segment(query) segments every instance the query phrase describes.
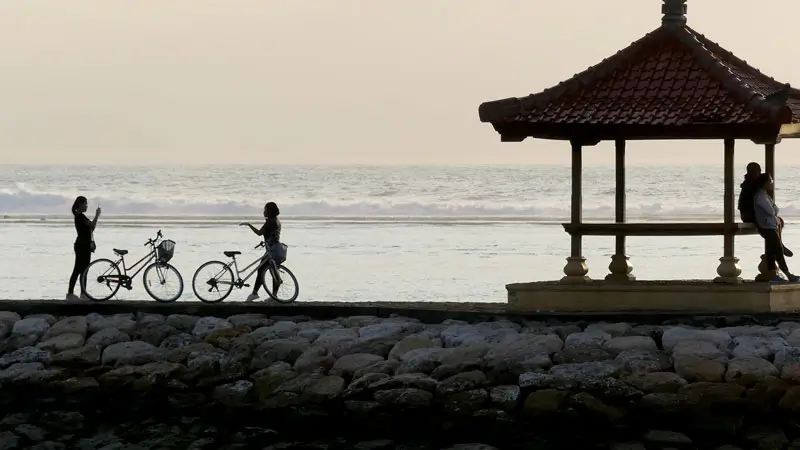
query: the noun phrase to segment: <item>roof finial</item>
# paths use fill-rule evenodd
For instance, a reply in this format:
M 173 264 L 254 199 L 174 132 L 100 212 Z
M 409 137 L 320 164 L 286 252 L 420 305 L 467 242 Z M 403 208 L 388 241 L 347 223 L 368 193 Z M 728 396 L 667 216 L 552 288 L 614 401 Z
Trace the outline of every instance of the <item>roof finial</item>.
M 687 9 L 686 0 L 663 0 L 662 11 L 663 16 L 662 19 L 662 25 L 684 26 L 686 23 L 686 15 Z

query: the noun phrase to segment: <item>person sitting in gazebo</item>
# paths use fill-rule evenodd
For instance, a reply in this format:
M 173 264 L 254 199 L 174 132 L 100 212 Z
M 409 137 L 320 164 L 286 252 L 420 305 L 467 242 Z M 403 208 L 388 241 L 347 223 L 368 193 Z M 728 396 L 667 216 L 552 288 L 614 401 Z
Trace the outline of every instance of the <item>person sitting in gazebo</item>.
M 747 223 L 752 223 L 758 226 L 755 217 L 755 205 L 754 198 L 759 189 L 755 184 L 758 177 L 762 174 L 761 167 L 757 162 L 749 162 L 746 167 L 746 173 L 743 181 L 740 186 L 741 189 L 738 201 L 738 207 L 742 222 Z M 778 216 L 778 234 L 780 238 L 784 256 L 793 257 L 793 252 L 784 245 L 782 241 L 782 233 L 785 223 L 782 217 Z
M 784 255 L 782 242 L 778 232 L 779 222 L 778 214 L 779 209 L 767 192 L 773 185 L 772 177 L 767 173 L 763 173 L 755 180 L 755 186 L 758 190 L 754 198 L 754 210 L 756 222 L 759 232 L 765 241 L 765 259 L 769 270 L 774 273 L 777 264 L 790 282 L 800 282 L 800 277 L 791 273 L 788 268 Z M 776 282 L 787 281 L 776 274 L 771 281 Z

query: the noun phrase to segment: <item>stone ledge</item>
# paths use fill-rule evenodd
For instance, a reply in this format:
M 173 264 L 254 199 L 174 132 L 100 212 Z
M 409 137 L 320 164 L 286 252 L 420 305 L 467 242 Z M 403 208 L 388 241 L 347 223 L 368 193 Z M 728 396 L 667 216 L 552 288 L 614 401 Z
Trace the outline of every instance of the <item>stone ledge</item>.
M 726 311 L 664 311 L 643 309 L 628 311 L 616 310 L 594 311 L 557 311 L 517 309 L 505 303 L 410 302 L 297 302 L 287 305 L 278 305 L 261 302 L 231 302 L 215 304 L 188 301 L 164 304 L 149 300 L 143 301 L 116 301 L 76 303 L 59 300 L 0 300 L 0 311 L 12 311 L 21 315 L 46 314 L 57 316 L 85 315 L 93 313 L 104 314 L 158 314 L 162 315 L 179 314 L 224 317 L 240 314 L 258 314 L 302 320 L 324 320 L 350 316 L 371 316 L 385 318 L 397 315 L 413 318 L 425 323 L 435 324 L 447 320 L 462 320 L 468 322 L 490 321 L 503 318 L 516 322 L 525 320 L 596 321 L 617 322 L 624 321 L 642 324 L 659 324 L 668 320 L 684 323 L 703 324 L 722 326 L 758 324 L 769 324 L 782 321 L 800 320 L 800 313 L 784 312 L 768 312 L 746 313 Z
M 667 281 L 645 281 L 621 282 L 593 281 L 584 283 L 566 284 L 554 281 L 507 284 L 509 312 L 598 312 L 635 311 L 687 312 L 710 314 L 756 314 L 800 311 L 800 283 L 775 284 L 755 282 L 730 284 L 699 280 L 671 280 Z

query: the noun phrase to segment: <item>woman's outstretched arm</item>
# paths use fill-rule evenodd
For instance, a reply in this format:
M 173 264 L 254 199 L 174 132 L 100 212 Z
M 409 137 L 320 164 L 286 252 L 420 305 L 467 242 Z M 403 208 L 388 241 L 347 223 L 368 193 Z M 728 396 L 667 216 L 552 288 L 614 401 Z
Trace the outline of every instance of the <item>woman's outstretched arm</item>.
M 246 226 L 250 228 L 256 235 L 261 236 L 262 236 L 262 230 L 254 227 L 252 224 L 248 223 L 240 223 L 239 226 Z

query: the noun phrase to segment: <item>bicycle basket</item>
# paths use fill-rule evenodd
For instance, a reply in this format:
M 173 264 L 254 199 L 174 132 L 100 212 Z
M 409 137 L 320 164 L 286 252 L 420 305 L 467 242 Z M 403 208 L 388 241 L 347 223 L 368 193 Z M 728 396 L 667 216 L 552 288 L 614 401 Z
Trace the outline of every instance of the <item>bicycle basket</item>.
M 174 254 L 175 242 L 171 240 L 164 240 L 156 247 L 156 253 L 158 261 L 162 263 L 166 263 L 171 260 Z

